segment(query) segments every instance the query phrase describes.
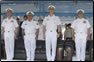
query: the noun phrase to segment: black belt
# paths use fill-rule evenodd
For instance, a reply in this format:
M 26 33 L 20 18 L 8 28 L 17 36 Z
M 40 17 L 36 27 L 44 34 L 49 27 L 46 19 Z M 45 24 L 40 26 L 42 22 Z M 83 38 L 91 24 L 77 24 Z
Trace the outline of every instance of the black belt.
M 71 37 L 67 37 L 66 40 L 72 40 L 72 38 Z

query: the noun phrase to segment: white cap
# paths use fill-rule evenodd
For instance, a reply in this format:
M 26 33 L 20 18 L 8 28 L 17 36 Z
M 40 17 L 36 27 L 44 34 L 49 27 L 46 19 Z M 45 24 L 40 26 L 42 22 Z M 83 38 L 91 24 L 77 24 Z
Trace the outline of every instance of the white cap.
M 17 18 L 20 18 L 20 16 L 17 16 Z
M 44 19 L 40 18 L 39 17 L 38 21 L 42 21 Z
M 52 5 L 48 6 L 48 9 L 56 9 L 56 7 Z
M 7 7 L 6 12 L 10 11 L 13 12 L 13 9 L 9 8 L 8 9 Z
M 29 11 L 25 14 L 28 15 L 34 15 L 34 12 L 30 11 Z
M 77 12 L 78 14 L 80 11 L 84 13 L 86 12 L 82 9 L 78 9 Z

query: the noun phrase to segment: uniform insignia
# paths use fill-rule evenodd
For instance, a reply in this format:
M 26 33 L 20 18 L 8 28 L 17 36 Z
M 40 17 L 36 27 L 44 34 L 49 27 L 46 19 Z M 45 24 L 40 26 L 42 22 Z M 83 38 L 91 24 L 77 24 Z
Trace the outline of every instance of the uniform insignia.
M 14 22 L 12 19 L 11 22 Z
M 25 25 L 27 25 L 26 23 Z
M 6 20 L 5 23 L 7 22 Z
M 46 20 L 49 21 L 49 19 Z
M 86 21 L 83 21 L 83 23 L 86 23 Z

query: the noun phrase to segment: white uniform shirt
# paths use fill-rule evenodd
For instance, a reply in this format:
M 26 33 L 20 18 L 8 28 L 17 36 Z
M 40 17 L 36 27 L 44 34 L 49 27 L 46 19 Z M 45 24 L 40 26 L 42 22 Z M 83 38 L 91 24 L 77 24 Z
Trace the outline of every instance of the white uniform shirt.
M 16 20 L 12 18 L 11 19 L 5 18 L 7 19 L 4 19 L 1 26 L 4 27 L 5 31 L 9 31 L 14 32 L 16 28 L 17 26 L 18 28 L 18 25 Z
M 40 28 L 39 27 L 39 26 L 36 21 L 32 21 L 34 20 L 30 21 L 26 20 L 28 21 L 24 21 L 22 24 L 21 28 L 23 28 L 26 35 L 30 34 L 28 35 L 34 35 L 35 37 L 36 29 Z
M 44 18 L 43 25 L 47 26 L 46 27 L 47 32 L 48 31 L 51 30 L 56 31 L 57 29 L 57 25 L 60 25 L 61 23 L 60 18 L 59 17 L 54 15 L 52 16 L 48 15 L 48 16 Z
M 90 24 L 89 24 L 88 20 L 83 18 L 81 19 L 77 18 L 79 19 L 74 20 L 74 22 L 72 24 L 72 28 L 74 29 L 75 33 L 83 33 L 87 34 L 88 32 L 88 28 L 90 28 Z
M 38 40 L 44 40 L 43 37 L 43 24 L 40 25 L 39 23 L 39 31 Z

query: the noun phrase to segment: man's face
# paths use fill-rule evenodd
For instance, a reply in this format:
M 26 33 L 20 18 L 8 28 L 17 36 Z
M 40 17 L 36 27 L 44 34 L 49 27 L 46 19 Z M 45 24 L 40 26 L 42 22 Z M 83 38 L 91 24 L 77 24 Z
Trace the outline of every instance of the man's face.
M 33 17 L 32 15 L 31 15 L 29 15 L 27 16 L 30 21 Z
M 82 18 L 83 16 L 83 12 L 79 11 L 81 12 L 78 12 L 78 17 Z
M 49 9 L 49 11 L 52 15 L 54 13 L 54 9 Z
M 8 11 L 7 14 L 7 16 L 12 16 L 12 12 L 10 11 Z

